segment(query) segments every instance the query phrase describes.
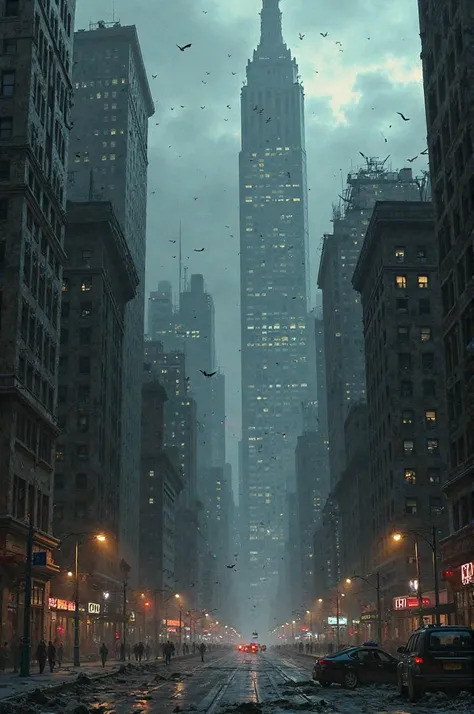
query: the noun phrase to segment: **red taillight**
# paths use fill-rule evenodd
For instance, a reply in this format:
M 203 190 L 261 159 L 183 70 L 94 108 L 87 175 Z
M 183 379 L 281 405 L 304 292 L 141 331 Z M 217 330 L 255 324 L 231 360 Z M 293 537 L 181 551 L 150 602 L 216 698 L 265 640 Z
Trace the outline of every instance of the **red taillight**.
M 422 657 L 416 656 L 413 661 L 414 661 L 415 664 L 419 665 L 423 664 L 424 661 Z
M 328 665 L 330 664 L 330 660 L 323 659 L 319 659 L 318 662 L 320 664 Z

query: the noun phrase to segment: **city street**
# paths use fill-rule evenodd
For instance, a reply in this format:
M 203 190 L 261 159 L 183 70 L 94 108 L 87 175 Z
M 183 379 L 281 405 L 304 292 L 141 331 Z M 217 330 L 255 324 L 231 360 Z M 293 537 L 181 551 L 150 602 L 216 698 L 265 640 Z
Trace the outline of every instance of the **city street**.
M 392 687 L 366 687 L 350 692 L 338 687 L 323 690 L 310 680 L 311 660 L 300 662 L 297 657 L 290 657 L 273 651 L 254 655 L 225 651 L 211 653 L 203 665 L 196 657 L 174 661 L 170 667 L 148 663 L 145 671 L 134 668 L 101 680 L 87 680 L 61 693 L 48 696 L 46 702 L 37 692 L 34 700 L 25 698 L 13 704 L 10 699 L 7 709 L 0 706 L 0 714 L 50 714 L 54 712 L 81 714 L 96 712 L 103 714 L 182 714 L 188 712 L 200 712 L 207 714 L 277 714 L 305 711 L 324 712 L 337 712 L 342 714 L 425 714 L 435 711 L 451 714 L 472 711 L 472 696 L 464 695 L 450 701 L 442 695 L 431 695 L 415 706 L 402 701 Z

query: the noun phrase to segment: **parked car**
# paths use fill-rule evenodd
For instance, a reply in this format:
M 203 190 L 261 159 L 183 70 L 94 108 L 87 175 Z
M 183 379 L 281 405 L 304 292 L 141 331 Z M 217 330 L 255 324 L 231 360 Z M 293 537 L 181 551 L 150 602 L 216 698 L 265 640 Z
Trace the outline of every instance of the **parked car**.
M 453 626 L 428 626 L 419 629 L 412 634 L 406 646 L 398 648 L 401 658 L 397 670 L 397 686 L 400 696 L 407 694 L 410 701 L 414 702 L 427 691 L 439 691 L 456 694 L 462 690 L 474 691 L 474 631 L 471 627 Z
M 313 680 L 317 681 L 323 686 L 327 687 L 334 683 L 340 684 L 349 689 L 354 689 L 360 684 L 387 683 L 396 683 L 398 659 L 373 644 L 351 647 L 334 654 L 317 659 L 313 668 Z

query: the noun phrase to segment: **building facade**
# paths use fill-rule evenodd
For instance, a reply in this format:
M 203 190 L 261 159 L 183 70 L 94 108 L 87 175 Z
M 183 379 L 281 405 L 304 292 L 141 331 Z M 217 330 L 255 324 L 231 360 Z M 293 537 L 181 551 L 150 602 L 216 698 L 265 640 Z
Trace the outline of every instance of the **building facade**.
M 324 236 L 323 249 L 319 268 L 318 283 L 323 295 L 324 344 L 325 354 L 327 417 L 329 445 L 331 489 L 335 486 L 345 466 L 344 443 L 344 423 L 351 403 L 365 399 L 365 387 L 364 341 L 362 331 L 362 312 L 359 297 L 352 287 L 351 281 L 374 205 L 377 200 L 420 200 L 420 183 L 412 177 L 411 169 L 392 171 L 386 168 L 385 163 L 374 159 L 367 159 L 367 166 L 349 174 L 345 191 L 343 205 L 334 209 L 333 224 L 333 233 Z
M 442 545 L 444 568 L 454 573 L 453 588 L 460 623 L 470 624 L 474 623 L 474 578 L 465 574 L 474 568 L 474 498 L 473 494 L 474 452 L 473 426 L 474 412 L 474 318 L 473 289 L 474 263 L 472 244 L 474 207 L 472 93 L 470 80 L 474 63 L 471 47 L 474 24 L 471 4 L 466 0 L 444 4 L 443 11 L 431 0 L 419 0 L 420 29 L 429 157 L 435 209 L 435 228 L 439 249 L 439 269 L 442 294 L 443 330 L 446 358 L 446 381 L 448 405 L 449 452 L 449 479 L 445 487 L 450 504 L 450 535 Z
M 1 637 L 11 643 L 22 634 L 24 597 L 21 586 L 24 580 L 28 521 L 34 526 L 34 551 L 46 552 L 46 566 L 33 569 L 32 598 L 32 643 L 34 648 L 47 629 L 49 581 L 57 569 L 52 560 L 52 551 L 59 545 L 52 535 L 54 442 L 59 432 L 56 419 L 57 381 L 62 267 L 65 261 L 64 242 L 66 211 L 67 168 L 72 87 L 71 82 L 75 2 L 71 0 L 52 6 L 46 13 L 46 2 L 35 0 L 27 3 L 9 0 L 1 4 L 0 33 L 1 46 L 0 130 L 0 460 L 2 467 L 0 478 L 0 593 Z
M 148 118 L 154 114 L 154 103 L 150 92 L 135 26 L 121 26 L 118 22 L 107 24 L 102 22 L 75 33 L 74 66 L 73 79 L 75 91 L 75 101 L 72 113 L 74 129 L 71 133 L 71 147 L 69 165 L 68 198 L 75 201 L 110 200 L 122 229 L 140 281 L 136 296 L 126 308 L 123 371 L 122 451 L 120 509 L 120 543 L 124 557 L 131 565 L 138 550 L 139 478 L 140 468 L 140 403 L 142 376 L 145 259 L 146 241 L 147 152 Z M 135 577 L 136 569 L 132 567 L 131 576 Z
M 427 545 L 433 527 L 440 536 L 445 532 L 447 519 L 442 488 L 447 476 L 446 399 L 442 386 L 445 380 L 441 309 L 441 293 L 437 268 L 437 245 L 434 235 L 433 206 L 427 202 L 376 202 L 352 283 L 360 293 L 363 312 L 366 367 L 371 489 L 366 496 L 371 513 L 370 524 L 374 563 L 380 574 L 383 600 L 387 607 L 396 598 L 408 596 L 417 577 L 413 543 L 418 540 L 420 569 L 419 595 L 432 591 L 434 586 L 431 548 Z M 394 613 L 392 634 L 403 639 L 413 628 L 413 618 L 402 611 Z M 393 542 L 394 533 L 405 534 L 399 543 Z
M 248 591 L 255 606 L 255 620 L 265 629 L 270 623 L 266 621 L 267 603 L 274 600 L 288 529 L 287 491 L 295 489 L 294 456 L 297 436 L 301 433 L 301 402 L 308 398 L 306 321 L 307 317 L 307 269 L 308 247 L 306 163 L 304 120 L 304 96 L 296 62 L 283 40 L 279 0 L 263 0 L 260 42 L 247 66 L 247 82 L 241 93 L 242 128 L 242 145 L 239 162 L 240 185 L 241 308 L 242 359 L 242 467 L 248 492 L 241 500 L 241 515 L 249 546 L 248 569 Z M 262 521 L 272 525 L 265 530 L 259 526 Z
M 158 290 L 151 292 L 148 301 L 148 338 L 153 341 L 157 341 L 162 344 L 165 352 L 170 352 L 179 350 L 182 346 L 177 335 L 176 316 L 173 304 L 172 285 L 167 281 L 160 281 L 158 284 Z

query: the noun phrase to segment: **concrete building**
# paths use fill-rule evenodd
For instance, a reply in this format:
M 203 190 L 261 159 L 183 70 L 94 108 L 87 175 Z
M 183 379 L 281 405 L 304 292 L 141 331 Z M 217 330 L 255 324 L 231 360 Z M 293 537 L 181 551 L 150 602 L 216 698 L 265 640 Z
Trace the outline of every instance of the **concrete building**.
M 420 183 L 412 177 L 411 169 L 392 171 L 387 169 L 384 162 L 368 158 L 367 166 L 348 174 L 343 206 L 335 207 L 333 218 L 333 234 L 325 235 L 319 269 L 318 284 L 322 291 L 323 301 L 324 341 L 326 377 L 328 433 L 329 443 L 331 489 L 335 486 L 345 466 L 344 441 L 344 425 L 351 403 L 365 399 L 365 382 L 364 345 L 362 327 L 362 314 L 359 297 L 352 287 L 351 281 L 374 205 L 377 200 L 420 200 Z
M 57 570 L 51 557 L 58 544 L 52 536 L 53 481 L 53 445 L 58 433 L 56 421 L 56 393 L 59 345 L 59 315 L 66 215 L 67 160 L 70 124 L 72 54 L 75 1 L 71 0 L 52 6 L 46 15 L 39 0 L 26 3 L 10 0 L 1 4 L 0 40 L 1 44 L 0 129 L 0 445 L 1 478 L 0 515 L 0 609 L 2 642 L 22 635 L 23 611 L 19 592 L 24 576 L 26 537 L 30 518 L 34 528 L 34 550 L 47 553 L 47 566 L 34 568 L 32 586 L 31 633 L 33 649 L 47 627 L 49 580 Z
M 165 352 L 170 352 L 182 350 L 182 346 L 177 335 L 176 315 L 173 304 L 172 285 L 167 281 L 160 281 L 158 284 L 158 290 L 150 293 L 148 301 L 148 338 L 154 341 L 160 342 L 163 346 Z
M 295 489 L 294 452 L 297 437 L 301 432 L 301 402 L 308 399 L 307 350 L 308 277 L 307 272 L 308 246 L 306 160 L 304 122 L 304 94 L 296 63 L 283 39 L 279 0 L 263 0 L 260 42 L 247 66 L 247 82 L 241 91 L 242 141 L 240 160 L 241 331 L 242 335 L 242 465 L 249 491 L 240 503 L 246 530 L 244 540 L 249 542 L 248 590 L 261 631 L 274 623 L 267 620 L 268 602 L 274 600 L 288 533 L 288 512 L 286 494 Z M 259 528 L 262 521 L 272 525 L 266 530 Z M 265 565 L 267 578 L 262 582 L 260 576 Z
M 409 595 L 409 583 L 417 579 L 413 557 L 413 537 L 409 536 L 396 545 L 390 537 L 395 532 L 423 532 L 433 527 L 442 532 L 446 524 L 445 502 L 442 493 L 447 468 L 446 399 L 442 385 L 445 379 L 441 315 L 441 295 L 437 266 L 437 246 L 434 235 L 433 205 L 426 202 L 376 202 L 353 278 L 354 288 L 360 293 L 364 323 L 364 343 L 366 362 L 371 491 L 365 495 L 369 513 L 375 571 L 380 570 L 383 599 L 388 609 L 394 601 L 393 633 L 403 638 L 413 627 L 417 617 L 397 606 L 395 599 Z M 419 547 L 421 574 L 420 591 L 427 593 L 433 590 L 432 551 L 420 537 Z
M 318 409 L 318 430 L 324 435 L 327 442 L 328 442 L 327 402 L 326 379 L 325 349 L 324 344 L 324 322 L 321 314 L 315 318 L 316 366 L 317 395 Z
M 134 559 L 138 551 L 141 398 L 143 345 L 145 260 L 146 242 L 147 153 L 148 118 L 154 114 L 154 102 L 150 92 L 135 26 L 121 26 L 119 22 L 109 23 L 99 22 L 87 31 L 81 30 L 75 33 L 73 82 L 75 90 L 75 101 L 72 113 L 74 129 L 70 134 L 71 146 L 69 166 L 68 198 L 75 201 L 110 200 L 122 229 L 140 281 L 136 296 L 126 308 L 123 372 L 122 442 L 120 512 L 120 545 L 123 556 L 132 567 L 131 576 L 135 577 L 137 570 Z
M 450 521 L 450 535 L 442 544 L 444 568 L 454 572 L 453 588 L 459 624 L 471 624 L 474 586 L 474 498 L 473 494 L 474 452 L 473 424 L 474 414 L 474 317 L 473 288 L 474 260 L 472 248 L 472 219 L 474 208 L 472 91 L 470 77 L 474 62 L 471 49 L 474 26 L 471 3 L 466 0 L 444 4 L 442 10 L 433 2 L 424 0 L 419 6 L 428 144 L 435 211 L 435 230 L 439 248 L 439 269 L 442 293 L 443 335 L 445 347 L 449 442 L 449 474 L 445 491 L 449 499 Z
M 226 383 L 226 379 L 224 374 L 218 373 L 211 380 L 211 431 L 210 435 L 211 439 L 212 461 L 213 466 L 223 468 L 226 462 L 226 410 L 225 401 L 226 395 L 225 391 Z
M 154 631 L 153 638 L 157 643 L 164 634 L 160 623 L 165 616 L 163 606 L 167 599 L 165 590 L 172 594 L 176 589 L 176 576 L 177 554 L 176 549 L 179 506 L 179 497 L 183 484 L 171 457 L 164 449 L 164 406 L 167 399 L 166 393 L 161 384 L 156 380 L 144 382 L 142 396 L 142 434 L 141 457 L 139 581 L 142 588 L 153 595 L 153 615 Z

